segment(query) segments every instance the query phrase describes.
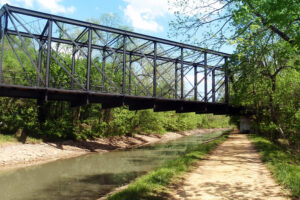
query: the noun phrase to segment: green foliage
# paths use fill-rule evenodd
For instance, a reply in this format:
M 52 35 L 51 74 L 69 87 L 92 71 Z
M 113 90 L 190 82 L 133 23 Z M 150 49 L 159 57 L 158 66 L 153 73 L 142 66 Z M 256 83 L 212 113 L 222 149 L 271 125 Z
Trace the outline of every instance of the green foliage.
M 299 93 L 300 89 L 300 74 L 299 72 L 300 66 L 298 62 L 299 58 L 298 54 L 284 42 L 276 40 L 275 35 L 266 35 L 255 42 L 255 45 L 250 46 L 246 43 L 241 43 L 236 51 L 244 54 L 232 58 L 231 71 L 233 75 L 232 80 L 232 87 L 231 102 L 236 105 L 241 105 L 248 109 L 252 113 L 253 125 L 254 129 L 258 132 L 269 137 L 274 141 L 281 137 L 290 139 L 292 145 L 300 144 L 299 135 L 300 134 L 298 112 L 300 105 L 299 101 L 300 97 Z
M 141 132 L 158 133 L 164 133 L 165 131 L 165 129 L 163 125 L 163 122 L 165 119 L 164 115 L 161 113 L 155 113 L 151 110 L 145 110 L 141 111 L 138 111 L 139 125 L 140 130 Z
M 0 101 L 0 108 L 1 106 L 0 113 L 1 131 L 5 134 L 14 134 L 20 129 L 24 131 L 25 132 L 31 132 L 35 137 L 38 132 L 37 114 L 36 105 L 35 107 L 34 101 L 30 100 L 16 99 L 12 98 L 1 98 Z
M 249 136 L 249 137 L 259 151 L 262 156 L 262 159 L 266 164 L 280 184 L 291 190 L 292 194 L 295 198 L 300 198 L 300 155 L 295 155 L 288 151 L 276 145 L 272 142 L 262 137 L 253 134 Z
M 130 134 L 135 131 L 134 129 L 138 126 L 139 118 L 139 116 L 135 115 L 135 113 L 128 110 L 129 109 L 123 108 L 115 108 L 113 111 L 113 120 L 110 125 L 111 130 L 110 130 L 108 134 L 113 135 L 126 135 Z
M 120 135 L 130 135 L 136 133 L 156 133 L 161 134 L 167 131 L 180 131 L 189 130 L 197 128 L 205 128 L 230 127 L 229 118 L 224 116 L 202 115 L 197 115 L 193 113 L 181 114 L 177 114 L 174 112 L 153 112 L 153 110 L 129 111 L 127 107 L 122 107 L 111 109 L 102 109 L 100 104 L 94 104 L 73 108 L 66 102 L 48 102 L 40 106 L 46 111 L 45 122 L 41 122 L 38 115 L 39 107 L 35 100 L 7 98 L 0 98 L 0 133 L 14 135 L 19 131 L 23 132 L 27 136 L 42 138 L 46 140 L 69 139 L 73 139 L 77 140 Z
M 177 177 L 188 170 L 193 164 L 201 159 L 205 158 L 205 156 L 215 148 L 222 142 L 226 140 L 227 136 L 225 135 L 222 137 L 205 144 L 200 144 L 193 148 L 189 148 L 178 158 L 169 162 L 162 166 L 139 178 L 134 182 L 130 184 L 127 188 L 108 197 L 108 200 L 154 200 L 165 199 L 157 195 L 157 194 L 164 189 L 164 187 Z

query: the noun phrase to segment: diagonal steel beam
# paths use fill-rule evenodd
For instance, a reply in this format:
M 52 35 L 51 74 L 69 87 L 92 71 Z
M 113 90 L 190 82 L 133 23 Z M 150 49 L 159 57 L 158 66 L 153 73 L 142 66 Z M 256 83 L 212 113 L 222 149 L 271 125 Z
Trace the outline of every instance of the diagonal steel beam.
M 85 28 L 77 37 L 74 41 L 77 42 L 87 33 L 88 29 L 89 28 Z
M 34 40 L 35 38 L 35 40 L 39 45 L 43 45 L 42 44 L 39 39 L 32 34 L 26 27 L 26 26 L 23 25 L 18 19 L 19 18 L 17 18 L 12 14 L 11 14 L 16 20 L 28 33 Z M 72 75 L 72 77 L 77 84 L 78 82 Z M 56 61 L 57 59 L 51 54 L 51 57 L 54 57 Z M 60 66 L 62 66 L 61 64 L 60 62 Z M 64 68 L 63 66 L 64 70 L 67 70 Z M 40 78 L 41 78 L 41 77 L 39 74 Z M 81 86 L 81 84 L 78 85 Z M 43 80 L 42 78 L 41 80 Z M 44 83 L 45 85 L 45 82 Z
M 9 18 L 15 29 L 22 44 L 24 48 L 25 52 L 29 58 L 35 69 L 40 79 L 42 80 L 42 78 L 37 66 L 35 62 L 34 61 L 34 60 L 31 55 L 25 47 L 26 47 L 25 43 L 22 36 L 21 36 L 15 23 L 11 16 L 12 16 L 17 20 L 14 15 L 12 15 L 7 9 L 7 12 L 5 13 L 7 13 Z M 23 26 L 24 26 L 19 20 L 18 23 L 19 23 Z
M 22 62 L 21 61 L 21 60 L 18 55 L 18 54 L 12 44 L 9 38 L 11 38 L 6 34 L 7 39 L 9 44 L 17 58 L 18 61 L 27 77 L 27 80 L 30 82 L 31 86 L 33 82 L 30 78 L 27 71 L 26 70 Z
M 45 25 L 43 30 L 41 34 L 40 35 L 40 39 L 42 39 L 48 29 L 49 23 L 49 21 L 47 21 L 46 25 Z
M 86 56 L 88 56 L 87 53 L 85 53 L 71 37 L 68 33 L 67 34 L 65 30 L 63 30 L 63 28 L 55 21 L 54 21 L 55 23 L 72 42 L 76 47 L 79 51 L 80 51 Z M 97 70 L 105 76 L 105 77 L 115 89 L 117 89 L 118 92 L 120 92 L 120 90 L 111 79 L 109 79 L 106 75 L 93 61 L 92 59 L 91 62 L 94 66 L 95 66 Z
M 70 40 L 68 40 L 60 38 L 52 37 L 52 41 L 69 45 L 73 45 L 73 42 Z M 164 61 L 173 62 L 175 63 L 177 59 L 165 57 L 157 56 L 157 60 Z M 24 37 L 32 38 L 32 35 L 37 38 L 38 38 L 41 36 L 37 34 L 29 34 L 25 32 L 19 31 L 20 35 Z M 133 54 L 131 55 L 133 56 L 142 57 L 144 56 L 140 53 L 131 51 L 127 51 L 127 55 Z M 97 44 L 92 44 L 92 48 L 95 49 L 102 50 L 106 48 L 105 46 L 95 45 Z M 87 48 L 87 44 L 82 42 L 77 42 L 78 46 Z M 196 64 L 194 63 L 189 61 L 183 60 L 183 64 L 192 66 L 190 65 Z M 17 35 L 17 33 L 13 30 L 7 30 L 8 33 L 12 35 Z M 145 54 L 146 57 L 152 59 L 155 57 L 151 54 Z M 117 49 L 112 47 L 116 52 L 121 54 L 122 52 L 122 50 L 117 50 Z M 201 62 L 197 63 L 199 66 L 204 67 L 201 60 Z M 209 65 L 206 67 L 210 68 L 214 67 Z M 42 40 L 46 40 L 45 35 L 42 39 Z M 220 68 L 219 70 L 224 70 Z
M 129 39 L 134 45 L 137 49 L 139 49 L 140 52 L 149 64 L 153 67 L 155 66 L 151 63 L 151 62 L 146 56 L 139 48 L 131 38 L 129 36 Z M 164 77 L 163 78 L 157 70 L 157 75 L 162 78 L 165 82 L 170 88 L 171 89 L 175 92 L 174 88 L 172 88 L 170 84 L 169 85 L 168 81 L 166 81 Z M 153 59 L 155 59 L 154 57 Z
M 195 86 L 190 90 L 184 98 L 186 98 L 195 88 L 195 87 L 199 86 L 199 83 L 200 85 L 202 81 L 205 80 L 205 76 L 200 80 L 199 80 Z M 218 67 L 219 66 L 215 66 L 212 68 L 207 69 L 209 70 L 209 71 L 205 73 L 210 74 L 214 69 L 215 71 Z M 216 64 L 218 65 L 222 60 L 222 59 Z
M 146 88 L 146 90 L 151 97 L 151 93 L 144 85 L 135 74 L 136 73 L 132 73 L 134 72 L 132 71 L 129 72 L 133 74 L 138 81 L 143 87 L 145 90 Z M 100 40 L 102 40 L 103 43 L 107 44 L 107 41 L 96 31 L 98 30 L 94 30 L 94 31 Z M 111 45 L 107 45 L 108 48 L 113 52 L 115 57 L 120 58 L 116 55 L 118 54 L 114 51 L 114 49 L 109 46 Z M 122 67 L 121 65 L 120 67 Z
M 103 43 L 106 44 L 107 47 L 112 51 L 115 58 L 116 60 L 117 58 L 120 59 L 114 49 L 109 45 L 108 45 L 106 40 L 95 30 L 95 32 L 99 39 L 102 40 Z M 146 88 L 146 92 L 148 92 L 148 96 L 149 94 L 151 97 L 151 93 L 144 85 L 137 76 L 131 69 L 129 69 L 131 74 L 135 77 L 142 86 L 145 90 Z M 120 68 L 124 66 L 120 66 L 118 62 L 117 64 Z M 147 94 L 147 93 L 145 93 L 144 89 L 143 91 L 146 96 Z

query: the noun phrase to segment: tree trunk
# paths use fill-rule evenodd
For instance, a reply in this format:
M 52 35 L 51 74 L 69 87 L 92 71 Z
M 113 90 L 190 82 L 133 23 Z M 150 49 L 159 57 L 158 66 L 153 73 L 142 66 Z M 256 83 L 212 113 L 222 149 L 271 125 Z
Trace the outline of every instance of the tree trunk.
M 73 107 L 72 109 L 72 113 L 73 125 L 79 124 L 78 123 L 80 118 L 81 110 L 81 106 L 77 106 L 79 107 Z
M 99 113 L 98 124 L 101 124 L 103 120 L 104 116 L 104 109 L 101 109 Z

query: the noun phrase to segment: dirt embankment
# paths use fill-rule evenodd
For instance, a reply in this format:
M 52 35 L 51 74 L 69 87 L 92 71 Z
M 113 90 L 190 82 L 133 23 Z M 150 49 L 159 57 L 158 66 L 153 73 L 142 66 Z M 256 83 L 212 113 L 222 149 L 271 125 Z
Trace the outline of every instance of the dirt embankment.
M 131 137 L 123 136 L 108 138 L 101 138 L 94 140 L 80 141 L 67 141 L 51 143 L 26 144 L 16 143 L 7 144 L 0 146 L 0 170 L 4 170 L 35 165 L 61 159 L 69 158 L 78 156 L 94 152 L 106 152 L 121 149 L 131 148 L 139 146 L 146 145 L 159 142 L 165 142 L 171 140 L 177 139 L 184 136 L 196 134 L 201 133 L 209 133 L 218 130 L 227 130 L 225 129 L 195 129 L 197 130 L 186 131 L 177 133 L 173 132 L 169 132 L 163 135 L 158 135 L 152 134 L 144 135 L 138 134 Z

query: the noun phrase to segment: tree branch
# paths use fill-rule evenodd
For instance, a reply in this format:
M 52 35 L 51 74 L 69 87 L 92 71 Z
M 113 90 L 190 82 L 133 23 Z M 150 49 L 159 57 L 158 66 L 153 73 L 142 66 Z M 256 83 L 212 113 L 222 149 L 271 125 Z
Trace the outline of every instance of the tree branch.
M 295 44 L 295 40 L 290 39 L 290 37 L 286 34 L 273 25 L 269 25 L 266 19 L 259 13 L 255 11 L 255 9 L 252 4 L 248 1 L 246 1 L 246 2 L 251 9 L 252 9 L 254 14 L 258 17 L 259 17 L 263 25 L 269 28 L 270 30 L 278 35 L 283 39 L 289 43 L 293 45 Z

